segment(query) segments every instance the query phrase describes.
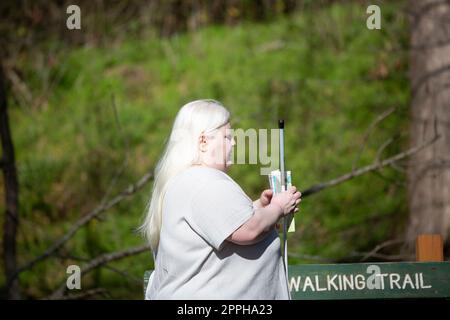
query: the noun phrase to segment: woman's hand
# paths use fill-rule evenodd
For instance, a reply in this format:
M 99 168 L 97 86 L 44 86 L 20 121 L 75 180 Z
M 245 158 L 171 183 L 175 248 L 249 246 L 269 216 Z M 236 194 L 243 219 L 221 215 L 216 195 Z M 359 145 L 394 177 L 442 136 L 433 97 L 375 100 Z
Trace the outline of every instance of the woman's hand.
M 265 189 L 261 194 L 260 198 L 259 198 L 253 202 L 255 209 L 263 208 L 269 205 L 273 195 L 273 191 L 270 189 Z
M 228 237 L 227 240 L 239 245 L 248 245 L 258 243 L 269 232 L 274 228 L 279 218 L 289 213 L 297 211 L 296 206 L 301 201 L 300 197 L 301 193 L 297 191 L 295 187 L 291 187 L 286 191 L 273 195 L 273 192 L 269 189 L 262 192 L 260 199 L 256 200 L 254 205 L 256 208 L 255 212 L 250 219 L 249 219 Z
M 281 216 L 284 216 L 290 213 L 294 213 L 298 211 L 296 207 L 301 201 L 301 193 L 297 190 L 295 186 L 291 186 L 285 191 L 275 194 L 272 198 L 270 203 L 275 204 L 280 208 Z
M 260 202 L 261 207 L 264 207 L 270 204 L 273 195 L 273 191 L 271 189 L 267 189 L 262 192 L 259 200 Z

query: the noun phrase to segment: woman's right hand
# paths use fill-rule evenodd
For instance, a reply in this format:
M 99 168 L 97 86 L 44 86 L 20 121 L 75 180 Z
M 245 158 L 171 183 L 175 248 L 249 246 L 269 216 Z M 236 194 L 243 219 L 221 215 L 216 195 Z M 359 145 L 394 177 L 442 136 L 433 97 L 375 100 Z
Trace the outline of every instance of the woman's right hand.
M 263 207 L 259 207 L 255 209 L 255 212 L 252 216 L 227 238 L 227 240 L 239 245 L 247 245 L 254 244 L 262 240 L 268 232 L 270 232 L 277 223 L 280 218 L 290 213 L 294 213 L 299 210 L 296 207 L 300 202 L 301 193 L 297 191 L 296 187 L 291 187 L 286 191 L 276 194 L 271 197 L 270 204 Z
M 294 213 L 298 211 L 298 208 L 294 208 L 301 202 L 301 194 L 295 186 L 291 186 L 285 191 L 278 193 L 273 196 L 271 200 L 271 204 L 274 204 L 280 207 L 281 212 L 281 216 L 284 216 L 290 213 Z

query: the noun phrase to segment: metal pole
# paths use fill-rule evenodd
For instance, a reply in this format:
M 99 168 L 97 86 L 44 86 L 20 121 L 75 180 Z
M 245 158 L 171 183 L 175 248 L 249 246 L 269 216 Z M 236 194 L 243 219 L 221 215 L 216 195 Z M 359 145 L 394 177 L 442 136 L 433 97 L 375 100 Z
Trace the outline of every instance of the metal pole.
M 280 162 L 281 184 L 281 191 L 285 191 L 287 186 L 286 181 L 285 167 L 284 148 L 284 120 L 280 118 L 279 122 L 279 126 L 280 158 Z M 287 243 L 287 221 L 288 223 L 286 216 L 283 219 L 283 249 L 284 255 L 283 253 L 286 275 L 288 277 L 288 266 Z

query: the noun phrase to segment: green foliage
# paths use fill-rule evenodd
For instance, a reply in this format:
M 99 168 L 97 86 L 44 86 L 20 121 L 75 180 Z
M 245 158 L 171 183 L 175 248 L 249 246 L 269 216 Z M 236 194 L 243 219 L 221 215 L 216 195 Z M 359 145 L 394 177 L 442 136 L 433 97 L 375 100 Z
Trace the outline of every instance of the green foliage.
M 370 32 L 365 26 L 365 7 L 360 4 L 338 4 L 277 19 L 267 24 L 242 23 L 234 27 L 210 26 L 198 31 L 162 39 L 152 36 L 113 43 L 106 48 L 88 47 L 57 51 L 47 77 L 57 80 L 47 94 L 45 102 L 33 109 L 13 105 L 12 120 L 20 182 L 21 223 L 18 246 L 20 265 L 38 255 L 70 227 L 71 223 L 97 206 L 106 192 L 112 196 L 154 167 L 178 109 L 191 99 L 212 98 L 220 100 L 231 110 L 233 128 L 275 128 L 278 117 L 286 118 L 286 145 L 287 167 L 292 170 L 294 183 L 302 191 L 316 183 L 332 179 L 350 171 L 358 157 L 357 167 L 369 164 L 376 158 L 378 148 L 390 137 L 401 134 L 383 153 L 384 158 L 406 148 L 408 93 L 406 56 L 407 30 L 398 2 L 383 5 L 383 30 Z M 383 169 L 380 175 L 370 174 L 304 199 L 296 219 L 297 232 L 290 236 L 289 251 L 297 255 L 314 255 L 337 260 L 350 256 L 355 251 L 367 251 L 379 242 L 397 236 L 406 215 L 404 176 L 393 169 Z M 68 243 L 63 253 L 72 257 L 62 262 L 52 259 L 23 274 L 21 282 L 29 296 L 41 297 L 51 292 L 65 276 L 65 268 L 69 263 L 83 263 L 73 258 L 91 259 L 102 253 L 121 250 L 144 242 L 134 231 L 140 222 L 150 192 L 148 188 L 103 215 L 102 221 L 93 221 Z M 111 264 L 115 269 L 125 270 L 130 278 L 125 278 L 105 267 L 83 279 L 83 287 L 106 287 L 114 298 L 141 298 L 141 279 L 144 270 L 153 268 L 149 252 Z M 259 175 L 260 165 L 235 165 L 229 173 L 253 199 L 268 186 L 267 177 Z M 22 62 L 30 87 L 35 93 L 42 89 L 43 75 L 35 72 L 36 61 L 29 59 Z M 378 115 L 393 106 L 397 110 L 374 129 L 362 150 L 365 132 Z M 308 262 L 308 259 L 292 257 L 290 263 Z

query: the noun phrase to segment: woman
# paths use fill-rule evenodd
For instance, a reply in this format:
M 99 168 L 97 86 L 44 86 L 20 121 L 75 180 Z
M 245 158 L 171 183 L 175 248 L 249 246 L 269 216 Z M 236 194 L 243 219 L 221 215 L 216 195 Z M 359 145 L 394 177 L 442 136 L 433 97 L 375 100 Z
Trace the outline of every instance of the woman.
M 286 276 L 280 252 L 280 241 L 275 226 L 279 219 L 289 213 L 296 212 L 301 194 L 293 187 L 283 193 L 272 195 L 272 190 L 265 190 L 254 203 L 226 172 L 230 165 L 230 155 L 235 142 L 230 133 L 230 112 L 218 102 L 213 100 L 197 100 L 184 105 L 177 114 L 167 146 L 155 169 L 155 180 L 146 218 L 141 228 L 149 240 L 155 259 L 155 268 L 146 291 L 146 299 L 290 299 Z

